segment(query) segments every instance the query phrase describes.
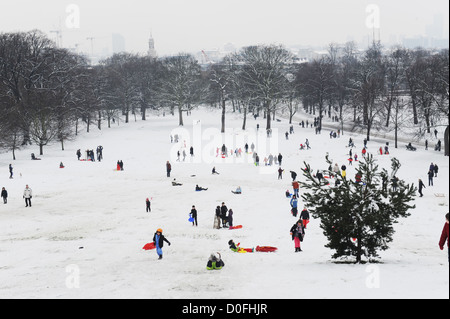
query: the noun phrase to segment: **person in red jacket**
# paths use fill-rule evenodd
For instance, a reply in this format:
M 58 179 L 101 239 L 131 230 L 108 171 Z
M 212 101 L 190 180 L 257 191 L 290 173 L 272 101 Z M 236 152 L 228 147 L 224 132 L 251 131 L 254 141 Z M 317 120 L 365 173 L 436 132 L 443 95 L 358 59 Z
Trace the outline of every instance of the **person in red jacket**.
M 448 253 L 449 263 L 450 261 L 450 257 L 449 238 L 449 213 L 447 213 L 446 216 L 446 222 L 443 229 L 440 239 L 439 244 L 440 249 L 443 250 L 444 248 L 445 243 L 447 240 Z

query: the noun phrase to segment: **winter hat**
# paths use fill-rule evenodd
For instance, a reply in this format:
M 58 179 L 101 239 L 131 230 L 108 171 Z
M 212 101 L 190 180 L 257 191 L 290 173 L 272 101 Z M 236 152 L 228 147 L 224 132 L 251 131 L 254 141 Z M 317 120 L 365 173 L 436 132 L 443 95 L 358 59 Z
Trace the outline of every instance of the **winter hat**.
M 158 232 L 162 233 L 164 231 L 160 228 L 158 228 L 157 231 Z

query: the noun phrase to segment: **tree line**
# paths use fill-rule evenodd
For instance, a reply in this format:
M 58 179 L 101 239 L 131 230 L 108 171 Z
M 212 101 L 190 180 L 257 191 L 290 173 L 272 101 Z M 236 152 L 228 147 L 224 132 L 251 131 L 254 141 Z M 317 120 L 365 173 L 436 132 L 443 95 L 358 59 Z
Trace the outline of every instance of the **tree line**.
M 0 147 L 12 151 L 15 160 L 15 151 L 25 145 L 36 144 L 42 156 L 44 146 L 58 141 L 64 150 L 64 142 L 74 138 L 79 132 L 80 123 L 84 123 L 88 132 L 94 124 L 99 130 L 122 118 L 127 123 L 138 118 L 145 120 L 148 111 L 163 111 L 179 117 L 179 126 L 184 124 L 184 114 L 201 104 L 222 109 L 221 126 L 225 132 L 226 109 L 242 113 L 242 130 L 246 129 L 248 115 L 261 116 L 266 119 L 266 129 L 270 129 L 277 115 L 287 114 L 291 124 L 300 107 L 317 118 L 317 125 L 321 127 L 324 118 L 331 118 L 340 129 L 364 130 L 369 141 L 372 129 L 399 130 L 413 129 L 419 135 L 429 133 L 438 126 L 446 126 L 444 154 L 448 154 L 449 95 L 449 61 L 448 50 L 436 51 L 421 49 L 410 50 L 401 47 L 385 49 L 377 42 L 362 52 L 351 42 L 341 47 L 331 44 L 327 53 L 307 62 L 300 61 L 284 46 L 268 45 L 250 46 L 228 55 L 219 62 L 202 65 L 189 53 L 159 58 L 129 53 L 116 54 L 92 66 L 87 57 L 56 46 L 46 35 L 36 29 L 30 32 L 0 33 Z

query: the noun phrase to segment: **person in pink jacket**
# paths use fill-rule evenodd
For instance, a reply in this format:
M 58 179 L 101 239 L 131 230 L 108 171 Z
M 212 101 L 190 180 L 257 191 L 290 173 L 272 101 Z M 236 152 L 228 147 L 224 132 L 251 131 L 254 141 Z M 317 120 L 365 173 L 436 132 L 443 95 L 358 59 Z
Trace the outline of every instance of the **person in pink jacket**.
M 449 213 L 447 213 L 446 216 L 446 222 L 443 229 L 440 239 L 439 244 L 440 249 L 443 250 L 444 248 L 445 242 L 447 242 L 448 251 L 448 255 L 449 261 L 450 263 L 450 257 L 449 238 Z

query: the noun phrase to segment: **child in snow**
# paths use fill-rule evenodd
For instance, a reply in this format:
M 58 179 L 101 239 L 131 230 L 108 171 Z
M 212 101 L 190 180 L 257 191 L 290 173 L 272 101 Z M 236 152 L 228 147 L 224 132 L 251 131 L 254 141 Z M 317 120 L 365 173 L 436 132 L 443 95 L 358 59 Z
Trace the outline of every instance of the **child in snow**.
M 290 202 L 292 215 L 295 217 L 297 217 L 298 209 L 298 202 L 296 194 L 295 196 L 294 194 Z
M 215 254 L 211 254 L 211 255 L 207 263 L 207 270 L 218 270 L 222 269 L 225 265 L 223 261 L 222 262 L 220 253 L 216 253 L 218 254 L 218 257 L 215 256 Z
M 177 182 L 175 178 L 172 182 L 172 186 L 182 186 L 183 184 Z
M 304 228 L 305 229 L 307 228 L 307 224 L 308 224 L 310 220 L 310 216 L 309 212 L 306 208 L 306 206 L 302 211 L 300 215 L 300 217 L 302 220 Z
M 200 187 L 197 183 L 196 187 L 196 191 L 205 191 L 209 189 L 207 188 Z
M 302 220 L 298 220 L 298 222 L 291 227 L 290 233 L 295 244 L 295 252 L 302 252 L 300 242 L 303 241 L 304 235 L 305 235 L 304 228 L 302 222 Z
M 253 247 L 252 249 L 248 248 L 241 248 L 239 243 L 236 245 L 233 240 L 230 240 L 228 243 L 231 250 L 235 252 L 242 253 L 252 252 L 254 251 Z
M 163 254 L 162 250 L 164 242 L 164 241 L 168 243 L 169 247 L 171 244 L 165 237 L 162 233 L 162 229 L 157 229 L 156 233 L 154 234 L 153 241 L 155 244 L 157 253 L 159 257 L 158 259 L 160 260 L 163 258 Z
M 240 186 L 234 191 L 231 192 L 234 194 L 242 194 L 242 190 Z

